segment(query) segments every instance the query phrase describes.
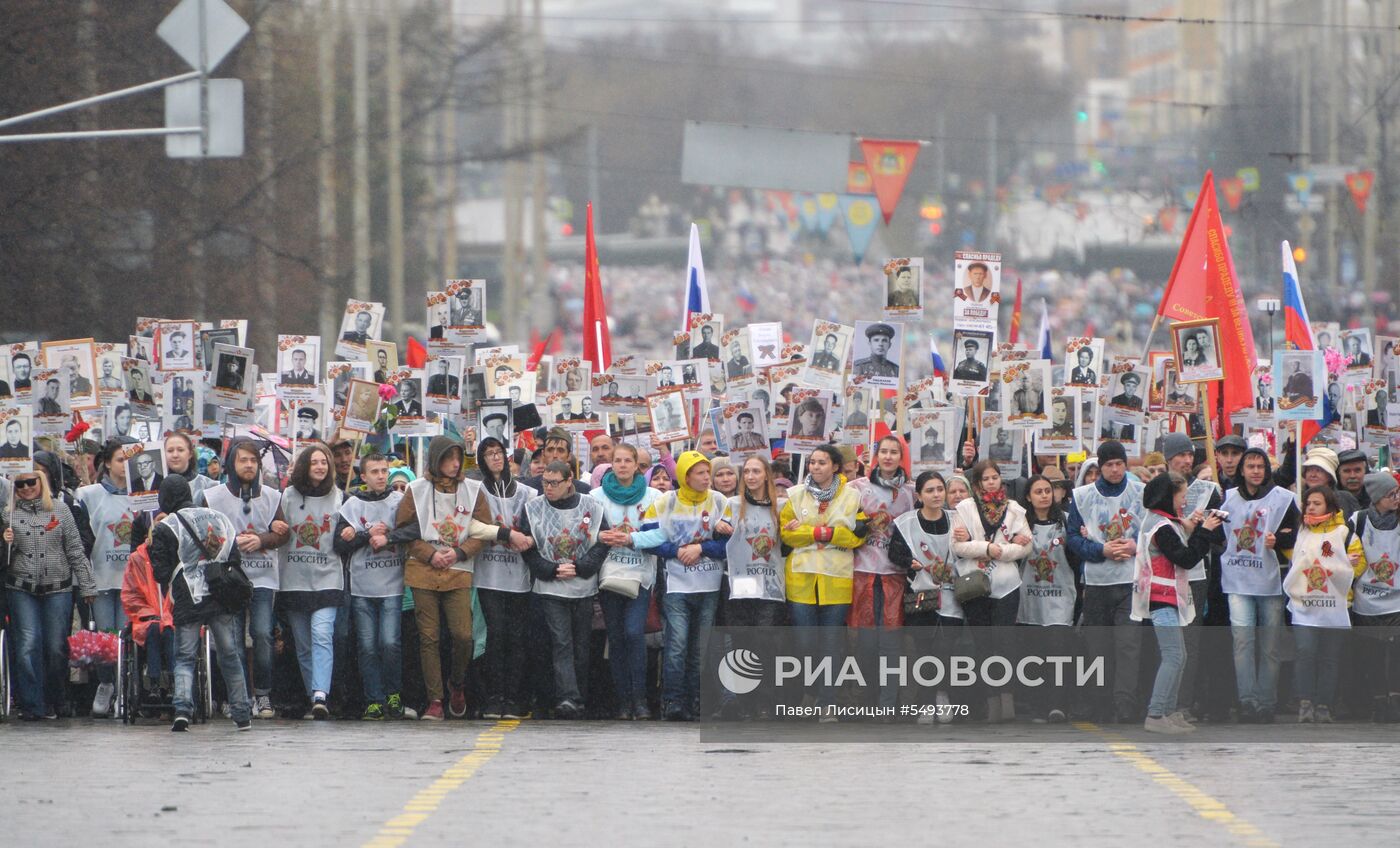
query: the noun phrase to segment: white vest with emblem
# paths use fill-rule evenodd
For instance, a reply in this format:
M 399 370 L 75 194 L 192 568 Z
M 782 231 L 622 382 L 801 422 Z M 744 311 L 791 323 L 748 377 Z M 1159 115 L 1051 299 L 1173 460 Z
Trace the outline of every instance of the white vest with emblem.
M 1076 593 L 1073 571 L 1067 559 L 1063 523 L 1048 524 L 1032 524 L 1030 530 L 1032 537 L 1031 552 L 1022 562 L 1021 598 L 1016 623 L 1042 626 L 1072 624 Z
M 1242 497 L 1238 488 L 1229 491 L 1222 508 L 1230 514 L 1225 524 L 1226 548 L 1222 556 L 1222 588 L 1225 593 L 1252 596 L 1275 596 L 1281 593 L 1280 563 L 1274 550 L 1265 547 L 1264 538 L 1267 533 L 1275 533 L 1294 501 L 1292 493 L 1276 486 L 1262 498 L 1248 501 Z
M 1072 496 L 1090 538 L 1101 544 L 1123 538 L 1135 540 L 1143 515 L 1142 495 L 1145 485 L 1129 474 L 1123 492 L 1116 496 L 1109 497 L 1100 492 L 1095 482 L 1074 489 Z M 1133 581 L 1134 567 L 1132 559 L 1084 562 L 1084 577 L 1086 585 L 1105 586 L 1129 584 Z
M 522 556 L 507 545 L 493 542 L 476 554 L 473 584 L 475 588 L 515 593 L 525 593 L 531 590 L 531 578 Z M 517 530 L 527 503 L 538 494 L 535 490 L 516 481 L 513 497 L 503 498 L 492 493 L 488 487 L 483 487 L 495 525 Z
M 894 493 L 866 478 L 861 478 L 850 484 L 859 492 L 861 509 L 866 516 L 869 530 L 863 545 L 856 549 L 854 570 L 867 573 L 893 574 L 899 571 L 888 559 L 888 547 L 893 528 L 893 520 L 914 508 L 913 485 L 907 483 Z
M 649 590 L 654 587 L 656 579 L 656 557 L 631 546 L 610 546 L 608 554 L 599 571 L 600 579 L 614 577 L 629 580 L 635 580 L 640 588 Z M 639 531 L 643 525 L 646 511 L 663 493 L 647 487 L 640 501 L 629 505 L 618 504 L 610 500 L 603 494 L 601 486 L 590 493 L 603 509 L 611 529 L 632 533 Z
M 173 532 L 178 542 L 179 565 L 175 571 L 184 581 L 194 605 L 200 604 L 209 593 L 205 573 L 206 564 L 211 561 L 227 561 L 233 548 L 236 532 L 231 521 L 221 513 L 209 508 L 189 507 L 179 511 L 178 515 L 168 515 L 160 522 Z M 191 527 L 198 536 L 191 534 Z
M 1283 582 L 1293 626 L 1350 627 L 1347 596 L 1353 581 L 1354 571 L 1347 554 L 1346 546 L 1351 530 L 1344 524 L 1325 532 L 1316 532 L 1306 528 L 1300 529 L 1291 560 L 1291 565 Z
M 1179 626 L 1189 625 L 1194 620 L 1195 614 L 1188 578 L 1188 571 L 1172 566 L 1174 577 L 1155 576 L 1152 567 L 1152 557 L 1161 555 L 1154 543 L 1154 535 L 1164 523 L 1175 532 L 1184 545 L 1186 541 L 1186 536 L 1182 527 L 1159 513 L 1150 512 L 1143 520 L 1137 541 L 1137 552 L 1134 558 L 1135 574 L 1132 591 L 1130 619 L 1134 621 L 1148 620 L 1151 616 L 1151 590 L 1153 585 L 1163 586 L 1170 585 L 1175 591 Z
M 526 511 L 532 536 L 541 556 L 552 562 L 575 561 L 596 543 L 603 512 L 601 505 L 587 494 L 581 494 L 576 506 L 565 511 L 553 507 L 544 496 L 535 497 L 526 504 Z M 565 598 L 585 598 L 597 594 L 598 577 L 594 576 L 534 581 L 533 591 L 539 594 Z
M 334 551 L 334 530 L 341 507 L 342 493 L 333 486 L 329 494 L 307 498 L 293 488 L 285 491 L 283 502 L 284 517 L 290 526 L 290 539 L 281 550 L 281 592 L 296 591 L 307 592 L 344 589 L 344 575 L 340 558 Z
M 728 505 L 734 532 L 726 544 L 727 565 L 731 599 L 753 599 L 771 601 L 785 601 L 785 572 L 778 524 L 769 508 L 741 502 L 741 495 L 729 498 Z
M 1213 481 L 1197 479 L 1191 482 L 1187 490 L 1187 499 L 1182 512 L 1182 516 L 1190 516 L 1197 509 L 1203 510 L 1207 508 L 1212 495 L 1219 491 L 1219 487 Z M 1188 581 L 1206 580 L 1208 577 L 1205 557 L 1190 569 L 1187 576 Z
M 403 572 L 404 560 L 400 545 L 388 545 L 376 553 L 367 545 L 356 550 L 349 559 L 350 584 L 352 596 L 372 598 L 394 597 L 403 595 L 404 577 Z M 356 533 L 365 531 L 377 523 L 382 523 L 393 530 L 396 512 L 403 496 L 401 492 L 392 492 L 380 500 L 349 498 L 341 505 L 340 514 Z
M 94 540 L 90 558 L 96 588 L 100 591 L 121 590 L 127 561 L 131 552 L 132 523 L 135 516 L 129 505 L 129 496 L 122 494 L 112 494 L 100 483 L 82 487 L 76 491 L 76 497 L 87 513 Z
M 679 547 L 713 539 L 715 526 L 726 518 L 727 505 L 725 497 L 714 490 L 708 490 L 702 503 L 694 505 L 681 502 L 676 491 L 665 493 L 653 504 L 660 529 L 664 532 L 667 539 Z M 677 559 L 666 559 L 666 591 L 683 594 L 720 591 L 724 568 L 722 562 L 702 556 L 694 565 L 686 566 Z
M 458 547 L 468 539 L 475 505 L 482 488 L 479 481 L 464 479 L 458 482 L 456 491 L 452 493 L 436 491 L 431 478 L 423 477 L 409 484 L 409 493 L 413 497 L 421 539 L 432 544 Z M 454 570 L 473 572 L 474 559 L 458 560 L 450 567 Z
M 238 533 L 267 533 L 281 503 L 281 493 L 266 486 L 260 487 L 259 496 L 248 501 L 249 512 L 245 513 L 243 501 L 226 486 L 221 485 L 204 491 L 204 498 L 207 505 L 227 517 Z M 240 553 L 241 566 L 254 587 L 275 590 L 280 589 L 279 568 L 279 558 L 275 550 L 261 550 L 251 553 Z
M 918 510 L 912 510 L 895 519 L 894 526 L 910 550 L 914 560 L 924 567 L 914 571 L 907 591 L 916 592 L 939 591 L 938 615 L 960 619 L 965 616 L 955 597 L 953 586 L 953 572 L 950 534 L 933 535 L 924 531 L 920 523 Z M 951 522 L 951 513 L 946 509 L 943 516 Z
M 1367 568 L 1356 580 L 1354 586 L 1353 607 L 1358 614 L 1372 616 L 1400 612 L 1400 587 L 1396 586 L 1400 564 L 1400 527 L 1389 530 L 1379 530 L 1367 519 L 1368 511 L 1359 511 L 1353 519 L 1364 526 L 1360 537 L 1363 545 Z
M 800 524 L 854 530 L 860 507 L 859 493 L 849 484 L 844 483 L 823 512 L 820 503 L 803 484 L 793 488 L 788 492 L 793 512 Z M 854 554 L 851 549 L 838 547 L 833 543 L 819 543 L 798 548 L 791 553 L 790 564 L 794 573 L 812 573 L 845 579 L 853 579 Z

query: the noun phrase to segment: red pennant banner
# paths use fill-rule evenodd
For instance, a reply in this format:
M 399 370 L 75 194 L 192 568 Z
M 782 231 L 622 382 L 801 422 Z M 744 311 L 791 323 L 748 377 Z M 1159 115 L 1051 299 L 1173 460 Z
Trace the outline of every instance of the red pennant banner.
M 1244 179 L 1237 177 L 1219 180 L 1219 186 L 1230 211 L 1238 211 L 1245 190 Z
M 1369 195 L 1374 181 L 1374 171 L 1368 170 L 1367 171 L 1353 172 L 1345 175 L 1345 182 L 1360 213 L 1365 214 Z
M 885 224 L 889 224 L 917 158 L 920 146 L 918 141 L 865 139 L 861 141 L 862 151 L 881 210 Z
M 869 168 L 862 162 L 849 162 L 848 167 L 847 194 L 869 194 L 873 192 L 873 185 Z

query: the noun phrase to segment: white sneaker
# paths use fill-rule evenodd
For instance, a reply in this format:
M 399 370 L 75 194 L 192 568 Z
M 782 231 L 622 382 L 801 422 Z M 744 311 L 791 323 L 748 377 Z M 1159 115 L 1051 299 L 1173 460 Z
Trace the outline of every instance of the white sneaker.
M 937 714 L 937 721 L 941 724 L 947 724 L 952 722 L 953 718 L 952 711 L 946 708 L 950 706 L 950 700 L 946 692 L 942 691 L 937 691 L 935 698 L 936 705 L 942 708 Z
M 1169 717 L 1156 717 L 1148 716 L 1145 720 L 1143 725 L 1144 731 L 1166 735 L 1180 735 L 1191 732 L 1195 728 L 1185 728 L 1172 722 Z
M 254 717 L 261 719 L 274 719 L 276 714 L 268 695 L 258 695 L 254 697 L 253 708 Z
M 419 716 L 416 710 L 407 706 L 403 706 L 403 720 L 418 720 Z
M 1187 732 L 1194 732 L 1196 728 L 1187 718 L 1183 711 L 1178 711 L 1166 716 L 1166 719 Z
M 106 718 L 110 716 L 112 709 L 115 692 L 115 686 L 111 683 L 103 683 L 98 686 L 92 706 L 92 718 Z

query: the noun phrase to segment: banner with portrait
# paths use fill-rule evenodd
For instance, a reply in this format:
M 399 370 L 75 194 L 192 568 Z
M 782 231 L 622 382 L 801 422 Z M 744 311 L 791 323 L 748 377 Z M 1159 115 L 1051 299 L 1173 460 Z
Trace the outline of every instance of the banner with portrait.
M 30 473 L 33 469 L 32 453 L 33 449 L 33 410 L 28 406 L 0 406 L 0 476 L 11 478 L 19 474 Z
M 908 257 L 890 259 L 885 262 L 883 268 L 885 279 L 885 296 L 882 317 L 887 322 L 919 322 L 924 316 L 923 272 L 923 257 Z

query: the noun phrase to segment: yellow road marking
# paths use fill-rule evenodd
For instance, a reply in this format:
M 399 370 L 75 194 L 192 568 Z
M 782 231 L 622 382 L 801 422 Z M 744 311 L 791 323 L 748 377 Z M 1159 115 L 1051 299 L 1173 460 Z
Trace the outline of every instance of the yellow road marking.
M 1109 742 L 1109 750 L 1115 756 L 1131 764 L 1186 803 L 1199 817 L 1219 824 L 1243 844 L 1252 848 L 1279 848 L 1279 844 L 1248 821 L 1229 810 L 1225 804 L 1174 773 L 1143 752 L 1127 738 L 1089 722 L 1076 722 L 1073 726 L 1079 730 L 1097 735 Z
M 397 848 L 405 843 L 422 823 L 429 819 L 446 797 L 474 775 L 477 769 L 499 753 L 505 735 L 518 727 L 520 720 L 499 720 L 476 737 L 472 748 L 457 761 L 447 768 L 430 784 L 407 801 L 401 811 L 386 821 L 373 838 L 363 843 L 363 848 Z

